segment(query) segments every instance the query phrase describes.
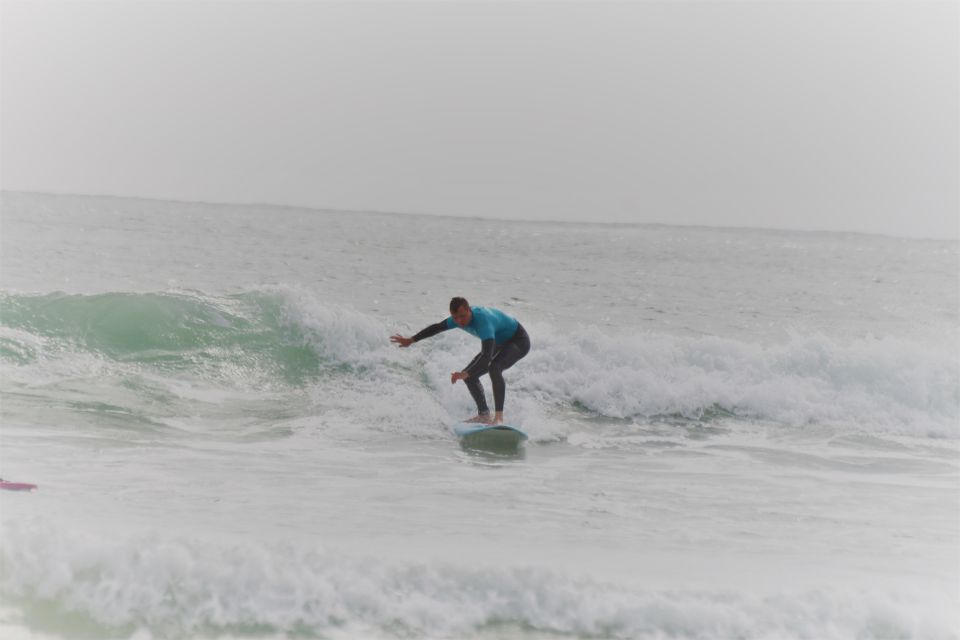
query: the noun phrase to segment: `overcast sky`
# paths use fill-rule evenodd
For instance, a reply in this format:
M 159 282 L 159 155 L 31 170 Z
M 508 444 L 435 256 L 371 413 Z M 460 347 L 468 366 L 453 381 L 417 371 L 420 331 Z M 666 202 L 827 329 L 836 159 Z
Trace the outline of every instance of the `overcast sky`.
M 2 76 L 0 84 L 0 180 L 4 189 L 507 218 L 748 226 L 869 231 L 898 235 L 950 237 L 958 236 L 960 16 L 957 2 L 487 2 L 22 2 L 2 1 Z

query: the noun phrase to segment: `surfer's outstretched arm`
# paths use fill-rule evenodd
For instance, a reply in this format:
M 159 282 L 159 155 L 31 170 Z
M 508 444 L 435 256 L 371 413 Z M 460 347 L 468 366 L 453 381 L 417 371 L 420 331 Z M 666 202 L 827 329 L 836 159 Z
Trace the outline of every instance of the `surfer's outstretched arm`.
M 401 347 L 407 347 L 414 343 L 426 338 L 430 337 L 452 328 L 448 325 L 446 320 L 430 325 L 411 337 L 405 337 L 398 334 L 391 336 L 390 341 Z

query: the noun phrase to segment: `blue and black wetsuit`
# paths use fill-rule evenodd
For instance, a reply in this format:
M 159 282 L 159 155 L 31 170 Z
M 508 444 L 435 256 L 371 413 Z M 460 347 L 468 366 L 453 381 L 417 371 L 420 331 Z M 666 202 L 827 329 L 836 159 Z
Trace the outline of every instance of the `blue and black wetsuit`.
M 530 348 L 530 340 L 525 330 L 516 319 L 496 309 L 480 306 L 471 308 L 472 316 L 470 324 L 461 328 L 481 340 L 481 351 L 463 370 L 470 375 L 465 381 L 481 415 L 489 412 L 484 393 L 479 377 L 485 373 L 489 373 L 493 385 L 495 409 L 498 413 L 503 411 L 505 395 L 505 384 L 502 373 L 526 355 Z M 440 322 L 429 326 L 412 337 L 415 342 L 450 329 L 459 327 L 451 316 Z

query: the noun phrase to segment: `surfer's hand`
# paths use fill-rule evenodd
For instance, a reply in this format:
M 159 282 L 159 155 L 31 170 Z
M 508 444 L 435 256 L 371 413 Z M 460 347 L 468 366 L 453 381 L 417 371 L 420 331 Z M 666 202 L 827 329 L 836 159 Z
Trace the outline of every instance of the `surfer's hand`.
M 402 336 L 398 334 L 390 337 L 391 342 L 396 344 L 401 347 L 408 347 L 415 342 L 412 338 Z
M 470 376 L 465 372 L 459 371 L 461 372 L 455 372 L 451 374 L 451 384 L 455 384 L 459 380 L 464 380 Z

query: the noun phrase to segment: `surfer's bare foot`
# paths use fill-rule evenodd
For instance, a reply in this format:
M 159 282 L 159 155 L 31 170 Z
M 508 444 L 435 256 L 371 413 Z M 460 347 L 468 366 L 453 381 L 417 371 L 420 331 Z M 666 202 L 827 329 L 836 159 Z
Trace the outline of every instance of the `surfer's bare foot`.
M 503 412 L 496 412 L 495 416 L 491 424 L 495 424 L 498 425 L 504 424 L 503 416 Z
M 470 423 L 474 423 L 491 424 L 490 414 L 479 414 L 472 418 L 465 421 L 465 422 Z

